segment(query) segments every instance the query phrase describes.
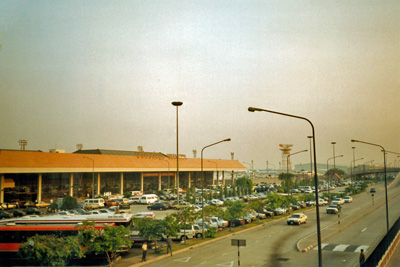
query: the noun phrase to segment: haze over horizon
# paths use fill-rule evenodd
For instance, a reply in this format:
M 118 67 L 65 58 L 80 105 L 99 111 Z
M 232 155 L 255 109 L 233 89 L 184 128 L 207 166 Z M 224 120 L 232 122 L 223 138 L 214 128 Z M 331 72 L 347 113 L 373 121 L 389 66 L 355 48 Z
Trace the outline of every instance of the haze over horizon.
M 86 149 L 137 150 L 137 145 L 150 152 L 176 153 L 176 109 L 170 102 L 182 100 L 183 104 L 179 109 L 179 152 L 191 158 L 193 148 L 199 152 L 205 146 L 226 138 L 233 140 L 205 150 L 205 158 L 230 159 L 230 151 L 242 162 L 254 161 L 255 169 L 265 168 L 267 161 L 277 169 L 282 156 L 278 144 L 293 144 L 293 152 L 310 148 L 311 127 L 304 121 L 262 112 L 249 113 L 250 106 L 292 114 L 308 118 L 313 122 L 316 132 L 317 161 L 322 164 L 333 155 L 332 141 L 336 142 L 335 153 L 345 157 L 336 159 L 336 164 L 349 165 L 353 158 L 352 146 L 356 147 L 354 157 L 383 164 L 380 148 L 349 142 L 354 139 L 382 145 L 387 150 L 400 153 L 399 135 L 400 115 L 400 1 L 304 1 L 298 2 L 266 1 L 93 1 L 0 1 L 0 122 L 3 127 L 0 136 L 0 149 L 19 149 L 19 139 L 28 140 L 27 150 L 44 150 L 59 148 L 73 153 L 79 143 Z M 309 163 L 310 153 L 302 153 L 292 157 L 293 164 Z M 393 166 L 398 164 L 398 155 L 388 154 L 387 162 Z

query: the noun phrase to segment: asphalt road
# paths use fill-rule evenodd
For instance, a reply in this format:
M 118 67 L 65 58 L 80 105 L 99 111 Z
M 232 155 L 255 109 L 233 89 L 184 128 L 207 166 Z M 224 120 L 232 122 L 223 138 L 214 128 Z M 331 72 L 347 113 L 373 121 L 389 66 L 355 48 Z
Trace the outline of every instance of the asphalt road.
M 298 248 L 304 247 L 317 242 L 316 233 L 316 214 L 314 210 L 307 212 L 309 223 L 299 226 L 287 226 L 286 220 L 276 221 L 255 229 L 200 247 L 145 265 L 148 266 L 238 266 L 238 248 L 231 245 L 231 239 L 246 239 L 246 247 L 240 247 L 240 258 L 241 266 L 318 266 L 318 252 L 317 247 L 306 252 L 300 252 Z M 320 208 L 320 218 L 323 242 L 322 258 L 323 266 L 357 266 L 358 262 L 359 250 L 363 247 L 368 256 L 386 233 L 386 215 L 384 201 L 384 189 L 382 185 L 377 185 L 378 190 L 374 197 L 374 205 L 372 205 L 372 198 L 370 193 L 364 193 L 354 197 L 352 204 L 344 204 L 339 224 L 338 215 L 326 214 L 324 206 Z M 400 210 L 396 210 L 396 206 L 400 205 L 400 184 L 396 182 L 389 189 L 389 212 L 391 225 L 400 215 Z

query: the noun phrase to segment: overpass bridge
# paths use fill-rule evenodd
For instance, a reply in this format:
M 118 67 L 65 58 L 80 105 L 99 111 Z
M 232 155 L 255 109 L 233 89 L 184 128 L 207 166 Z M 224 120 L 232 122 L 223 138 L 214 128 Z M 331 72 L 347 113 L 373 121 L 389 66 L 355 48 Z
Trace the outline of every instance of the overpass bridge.
M 382 174 L 384 174 L 384 168 L 370 168 L 367 166 L 363 166 L 363 168 L 359 168 L 354 171 L 353 174 L 354 175 L 360 177 L 373 174 L 377 175 Z M 386 170 L 387 176 L 394 175 L 394 176 L 398 174 L 400 172 L 400 168 L 398 167 L 387 167 Z

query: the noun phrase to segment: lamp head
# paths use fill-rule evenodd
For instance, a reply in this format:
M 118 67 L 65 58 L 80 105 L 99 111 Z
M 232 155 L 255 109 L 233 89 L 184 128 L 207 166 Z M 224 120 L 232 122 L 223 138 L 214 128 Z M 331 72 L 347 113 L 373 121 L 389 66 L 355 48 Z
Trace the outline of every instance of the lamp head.
M 231 138 L 226 138 L 228 139 L 222 140 L 225 142 L 231 141 Z
M 176 106 L 180 106 L 184 103 L 180 101 L 175 101 L 171 103 L 172 105 Z
M 250 112 L 255 112 L 257 109 L 253 107 L 249 107 L 248 110 Z

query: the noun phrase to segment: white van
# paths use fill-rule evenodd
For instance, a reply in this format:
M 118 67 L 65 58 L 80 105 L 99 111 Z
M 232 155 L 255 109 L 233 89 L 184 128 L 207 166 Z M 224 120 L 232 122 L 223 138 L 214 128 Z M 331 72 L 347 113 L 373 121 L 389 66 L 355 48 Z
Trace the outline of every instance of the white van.
M 87 199 L 86 198 L 85 203 L 89 203 L 87 204 L 93 207 L 97 207 L 101 208 L 105 207 L 105 202 L 103 198 L 97 198 L 95 199 Z
M 153 204 L 157 199 L 158 201 L 158 196 L 154 194 L 145 194 L 140 197 L 140 203 L 143 204 Z

